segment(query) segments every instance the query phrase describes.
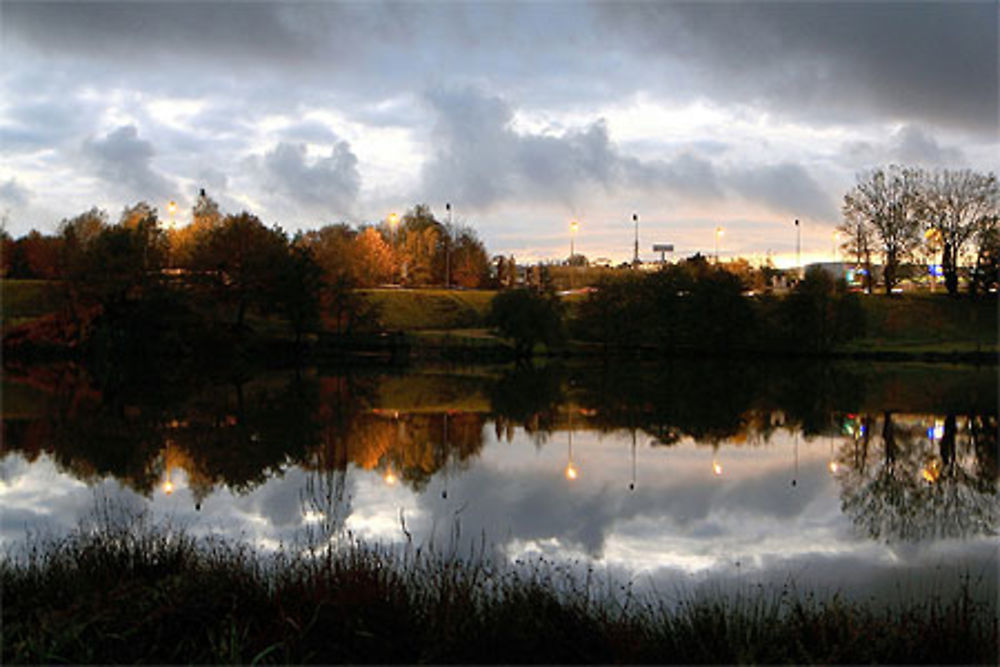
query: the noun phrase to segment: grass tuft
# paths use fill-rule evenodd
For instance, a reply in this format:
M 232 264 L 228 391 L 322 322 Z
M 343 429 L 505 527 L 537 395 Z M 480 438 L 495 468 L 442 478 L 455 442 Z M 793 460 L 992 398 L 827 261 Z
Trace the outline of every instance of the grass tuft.
M 262 555 L 246 545 L 194 538 L 171 526 L 151 527 L 143 514 L 125 521 L 110 512 L 62 539 L 32 538 L 25 549 L 0 561 L 3 596 L 3 663 L 211 663 L 215 664 L 350 663 L 991 663 L 997 658 L 996 602 L 975 602 L 970 581 L 955 599 L 933 598 L 886 607 L 798 593 L 787 586 L 780 590 L 757 587 L 737 593 L 682 598 L 677 603 L 594 580 L 565 566 L 540 559 L 519 567 L 497 564 L 485 551 L 464 558 L 408 546 L 402 551 L 355 541 Z

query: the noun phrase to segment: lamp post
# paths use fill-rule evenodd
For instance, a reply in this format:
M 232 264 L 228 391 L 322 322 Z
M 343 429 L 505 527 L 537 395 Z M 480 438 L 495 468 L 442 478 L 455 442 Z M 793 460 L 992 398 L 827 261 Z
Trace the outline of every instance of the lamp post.
M 570 280 L 570 290 L 574 290 L 574 272 L 575 268 L 573 264 L 575 252 L 575 237 L 579 227 L 578 221 L 574 220 L 570 223 L 571 238 L 570 249 L 570 255 L 568 263 L 568 267 Z
M 715 229 L 715 264 L 718 265 L 719 261 L 719 241 L 720 237 L 724 235 L 724 229 L 720 226 Z
M 839 231 L 834 231 L 832 236 L 833 240 L 833 262 L 836 263 L 837 259 L 839 240 L 840 235 Z
M 448 214 L 448 221 L 446 233 L 446 243 L 445 241 L 446 256 L 445 287 L 450 289 L 450 251 L 452 227 L 452 207 L 449 201 L 446 205 L 446 210 Z
M 633 213 L 632 218 L 634 223 L 635 229 L 634 251 L 633 262 L 633 267 L 638 267 L 639 263 L 639 243 L 638 222 L 639 218 L 637 213 Z
M 170 215 L 170 227 L 168 239 L 169 242 L 167 248 L 167 267 L 172 269 L 172 258 L 171 247 L 175 242 L 174 234 L 175 228 L 175 217 L 177 210 L 177 205 L 175 201 L 171 200 L 168 204 L 167 208 Z
M 801 228 L 799 219 L 795 219 L 794 223 L 796 228 L 796 262 L 800 280 L 803 275 L 801 261 Z
M 396 265 L 398 263 L 397 252 L 397 240 L 396 231 L 399 221 L 399 217 L 394 211 L 388 215 L 387 220 L 391 233 L 391 242 L 393 254 L 393 272 L 395 275 Z

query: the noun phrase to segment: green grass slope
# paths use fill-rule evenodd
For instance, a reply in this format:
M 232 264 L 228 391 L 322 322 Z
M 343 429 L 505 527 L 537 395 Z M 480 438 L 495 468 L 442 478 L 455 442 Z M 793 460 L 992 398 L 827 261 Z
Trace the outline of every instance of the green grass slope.
M 388 330 L 411 330 L 475 328 L 483 326 L 492 300 L 496 292 L 488 290 L 400 289 L 370 289 L 360 291 L 369 301 L 378 307 L 380 324 Z
M 876 351 L 909 352 L 913 353 L 930 352 L 945 352 L 1000 351 L 998 344 L 998 302 L 994 299 L 972 301 L 967 298 L 954 299 L 942 294 L 909 294 L 901 297 L 887 297 L 880 295 L 864 296 L 862 302 L 866 317 L 866 334 L 845 346 L 845 351 L 857 352 Z

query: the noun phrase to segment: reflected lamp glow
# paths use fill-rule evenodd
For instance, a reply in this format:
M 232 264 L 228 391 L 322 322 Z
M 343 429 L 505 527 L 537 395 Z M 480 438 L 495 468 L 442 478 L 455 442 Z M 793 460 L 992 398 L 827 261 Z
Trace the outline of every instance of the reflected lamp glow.
M 578 469 L 575 466 L 571 460 L 567 465 L 565 471 L 565 475 L 566 479 L 572 481 L 577 479 L 579 475 Z
M 832 474 L 836 474 L 840 468 L 839 464 L 835 461 L 830 461 L 828 465 L 828 469 Z
M 941 473 L 940 460 L 934 459 L 921 470 L 921 477 L 929 483 L 934 484 L 939 478 Z
M 714 476 L 721 476 L 723 471 L 721 464 L 713 460 L 712 469 Z
M 398 478 L 390 467 L 385 474 L 384 479 L 385 483 L 391 486 L 395 485 L 398 481 Z

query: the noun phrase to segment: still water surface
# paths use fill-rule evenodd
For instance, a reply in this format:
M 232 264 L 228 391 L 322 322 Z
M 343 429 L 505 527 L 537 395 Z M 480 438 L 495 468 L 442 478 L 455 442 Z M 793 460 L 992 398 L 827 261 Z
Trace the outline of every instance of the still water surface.
M 73 529 L 103 498 L 185 526 L 191 533 L 221 535 L 271 549 L 319 539 L 426 545 L 463 552 L 485 545 L 501 558 L 566 560 L 593 565 L 657 590 L 761 580 L 873 596 L 902 587 L 939 592 L 969 574 L 985 592 L 996 592 L 998 504 L 996 368 L 916 367 L 794 367 L 675 364 L 643 368 L 431 369 L 403 374 L 320 372 L 272 375 L 223 383 L 203 381 L 179 388 L 97 388 L 79 368 L 55 367 L 9 372 L 4 381 L 4 442 L 0 470 L 0 539 L 9 547 L 22 543 L 28 531 L 57 535 Z

